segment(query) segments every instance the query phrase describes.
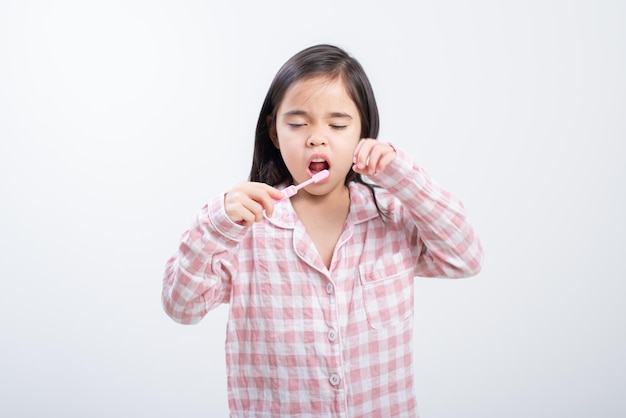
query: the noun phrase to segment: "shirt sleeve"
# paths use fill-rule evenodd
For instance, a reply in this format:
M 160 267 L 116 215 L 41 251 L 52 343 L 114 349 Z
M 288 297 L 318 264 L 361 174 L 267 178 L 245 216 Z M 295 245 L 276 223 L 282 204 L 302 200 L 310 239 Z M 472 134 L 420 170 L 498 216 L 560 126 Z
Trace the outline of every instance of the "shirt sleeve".
M 402 204 L 399 209 L 409 225 L 413 225 L 411 238 L 415 252 L 415 275 L 425 277 L 447 277 L 452 278 L 467 277 L 477 274 L 481 269 L 483 258 L 483 250 L 480 242 L 467 218 L 462 202 L 449 192 L 441 187 L 424 169 L 414 163 L 410 157 L 403 150 L 396 149 L 397 157 L 383 172 L 371 177 L 372 181 L 384 188 Z
M 206 313 L 220 304 L 228 302 L 230 296 L 231 280 L 236 270 L 236 249 L 249 228 L 237 224 L 230 220 L 224 211 L 224 196 L 220 195 L 214 198 L 197 213 L 190 228 L 182 235 L 177 252 L 167 261 L 163 280 L 162 301 L 164 310 L 174 321 L 184 324 L 194 324 L 200 321 Z

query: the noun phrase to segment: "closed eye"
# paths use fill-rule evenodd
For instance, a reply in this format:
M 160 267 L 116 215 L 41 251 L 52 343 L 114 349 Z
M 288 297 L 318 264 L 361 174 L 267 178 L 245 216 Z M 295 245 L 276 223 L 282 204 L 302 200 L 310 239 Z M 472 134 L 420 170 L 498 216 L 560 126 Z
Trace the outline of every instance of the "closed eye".
M 292 128 L 298 128 L 303 126 L 306 124 L 294 123 L 289 123 L 288 126 Z
M 331 125 L 330 124 L 331 128 L 339 130 L 345 129 L 348 126 L 346 125 Z

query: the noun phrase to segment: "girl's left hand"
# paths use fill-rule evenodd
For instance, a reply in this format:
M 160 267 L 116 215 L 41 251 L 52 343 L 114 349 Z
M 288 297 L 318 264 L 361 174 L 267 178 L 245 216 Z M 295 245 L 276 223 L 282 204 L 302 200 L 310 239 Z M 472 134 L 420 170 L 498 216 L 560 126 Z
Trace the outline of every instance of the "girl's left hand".
M 360 174 L 370 176 L 375 175 L 385 170 L 390 163 L 393 162 L 397 154 L 394 148 L 388 144 L 374 139 L 366 138 L 360 141 L 355 149 L 353 161 L 353 170 Z

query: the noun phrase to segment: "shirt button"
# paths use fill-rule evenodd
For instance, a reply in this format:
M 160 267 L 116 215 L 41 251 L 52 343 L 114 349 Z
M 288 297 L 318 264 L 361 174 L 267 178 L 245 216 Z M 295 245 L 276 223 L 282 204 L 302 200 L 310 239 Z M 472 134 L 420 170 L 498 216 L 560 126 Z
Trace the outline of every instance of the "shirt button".
M 334 287 L 332 283 L 328 283 L 326 286 L 326 291 L 329 295 L 333 293 L 334 289 Z
M 341 380 L 340 376 L 337 374 L 334 373 L 330 375 L 329 382 L 334 386 L 338 386 Z
M 328 340 L 332 342 L 333 342 L 336 340 L 337 336 L 335 329 L 333 329 L 331 328 L 328 332 Z

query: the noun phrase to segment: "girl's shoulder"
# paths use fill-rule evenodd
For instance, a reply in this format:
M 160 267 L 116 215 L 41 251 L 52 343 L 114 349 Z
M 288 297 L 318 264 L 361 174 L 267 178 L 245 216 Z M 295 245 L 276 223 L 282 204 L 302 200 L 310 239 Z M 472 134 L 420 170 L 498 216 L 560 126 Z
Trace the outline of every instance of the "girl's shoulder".
M 357 199 L 361 204 L 367 201 L 371 201 L 373 204 L 374 193 L 378 202 L 389 201 L 393 200 L 393 196 L 384 188 L 370 183 L 365 184 L 355 181 L 349 183 L 349 185 L 351 200 Z
M 351 207 L 351 211 L 359 214 L 359 218 L 370 218 L 379 216 L 379 210 L 383 212 L 394 212 L 400 202 L 385 189 L 381 187 L 355 182 L 349 184 L 350 191 Z

